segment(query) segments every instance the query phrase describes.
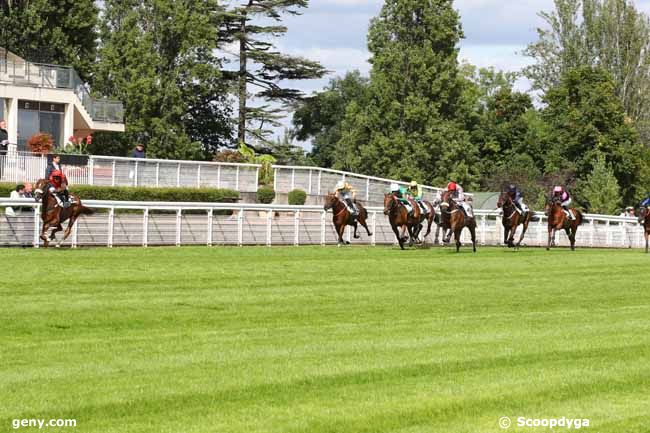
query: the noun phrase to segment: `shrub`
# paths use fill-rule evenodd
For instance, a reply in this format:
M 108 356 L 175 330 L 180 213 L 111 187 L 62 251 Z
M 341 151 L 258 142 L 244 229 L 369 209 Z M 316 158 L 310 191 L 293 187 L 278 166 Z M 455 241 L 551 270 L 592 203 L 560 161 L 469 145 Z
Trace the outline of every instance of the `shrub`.
M 259 203 L 266 204 L 271 204 L 275 198 L 275 192 L 272 188 L 268 187 L 260 187 L 257 192 L 257 200 Z
M 224 202 L 229 203 L 236 202 L 239 198 L 239 192 L 226 189 L 202 188 L 156 188 L 134 187 L 116 187 L 81 185 L 70 185 L 70 191 L 80 196 L 82 200 L 143 201 L 188 202 Z M 15 189 L 15 184 L 2 183 L 0 186 L 0 197 L 8 197 L 11 191 Z
M 243 163 L 247 161 L 245 157 L 239 151 L 231 150 L 224 150 L 219 152 L 214 155 L 213 161 L 219 162 L 238 163 Z
M 288 193 L 288 203 L 291 205 L 304 205 L 306 201 L 307 195 L 305 191 L 298 189 L 294 189 Z
M 29 150 L 34 153 L 45 154 L 50 153 L 54 146 L 54 142 L 51 135 L 43 132 L 40 132 L 30 137 L 27 143 Z

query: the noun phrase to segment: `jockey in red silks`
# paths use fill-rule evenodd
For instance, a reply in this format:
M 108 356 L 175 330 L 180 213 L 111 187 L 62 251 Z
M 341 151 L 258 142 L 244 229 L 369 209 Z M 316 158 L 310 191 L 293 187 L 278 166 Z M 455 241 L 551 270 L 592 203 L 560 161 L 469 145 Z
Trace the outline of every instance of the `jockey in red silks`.
M 447 190 L 451 192 L 451 196 L 454 200 L 461 208 L 468 217 L 473 217 L 473 212 L 472 208 L 465 200 L 464 190 L 460 185 L 453 181 L 452 181 L 447 184 Z
M 554 186 L 552 198 L 558 198 L 561 202 L 560 204 L 563 209 L 571 221 L 575 219 L 575 218 L 572 212 L 569 211 L 569 206 L 572 201 L 570 195 L 563 186 Z
M 53 170 L 48 179 L 49 185 L 48 189 L 49 193 L 53 195 L 57 201 L 58 205 L 64 208 L 68 208 L 70 204 L 69 200 L 68 183 L 67 179 L 63 172 L 59 170 Z M 62 201 L 61 195 L 64 197 Z

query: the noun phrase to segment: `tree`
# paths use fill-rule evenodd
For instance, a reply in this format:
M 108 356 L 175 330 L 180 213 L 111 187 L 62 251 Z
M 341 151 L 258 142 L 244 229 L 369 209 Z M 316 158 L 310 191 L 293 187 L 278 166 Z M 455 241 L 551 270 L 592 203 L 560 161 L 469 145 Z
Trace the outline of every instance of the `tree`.
M 267 138 L 274 132 L 269 128 L 280 126 L 279 120 L 284 112 L 283 105 L 299 100 L 303 95 L 299 90 L 281 86 L 281 80 L 300 80 L 320 78 L 327 72 L 319 63 L 301 57 L 288 55 L 277 51 L 272 39 L 279 37 L 287 32 L 287 27 L 280 25 L 283 14 L 300 15 L 299 9 L 308 7 L 308 0 L 248 0 L 245 4 L 230 9 L 223 16 L 220 38 L 222 43 L 237 43 L 238 49 L 237 57 L 238 71 L 226 71 L 226 75 L 237 82 L 238 112 L 238 141 L 250 144 L 248 139 L 258 140 L 263 144 L 268 142 Z M 252 107 L 248 105 L 250 87 L 256 90 L 254 96 L 265 101 L 264 105 Z
M 285 129 L 283 136 L 270 143 L 268 150 L 273 157 L 276 158 L 278 165 L 312 166 L 314 164 L 310 157 L 306 154 L 303 148 L 294 144 L 293 141 L 293 135 L 290 131 Z
M 93 0 L 15 0 L 0 2 L 2 13 L 0 17 L 0 46 L 4 47 L 29 61 L 72 66 L 85 81 L 91 81 L 92 64 L 96 61 L 98 9 Z
M 470 188 L 476 186 L 478 178 L 476 167 L 477 151 L 464 127 L 465 108 L 461 97 L 464 84 L 463 77 L 458 75 L 457 46 L 462 34 L 458 13 L 453 8 L 451 0 L 435 0 L 424 2 L 417 0 L 386 0 L 378 17 L 371 21 L 368 38 L 372 66 L 368 102 L 362 105 L 354 102 L 348 105 L 341 138 L 337 147 L 334 167 L 351 169 L 374 175 L 404 179 L 414 178 L 422 182 L 441 184 L 451 178 L 463 183 Z
M 645 173 L 649 167 L 650 160 L 647 147 L 641 144 L 637 133 L 626 117 L 623 107 L 615 92 L 615 83 L 607 72 L 599 68 L 581 67 L 567 72 L 561 80 L 560 84 L 548 91 L 543 100 L 548 106 L 542 111 L 542 117 L 547 124 L 549 132 L 547 147 L 545 151 L 546 172 L 558 171 L 562 169 L 574 170 L 578 179 L 584 180 L 592 172 L 596 158 L 602 155 L 610 166 L 622 190 L 622 196 L 626 202 L 632 202 L 638 191 L 647 186 Z
M 336 144 L 342 137 L 341 126 L 348 105 L 353 101 L 363 105 L 367 99 L 368 79 L 364 77 L 358 71 L 349 72 L 343 77 L 337 77 L 331 80 L 323 90 L 312 95 L 297 103 L 292 121 L 294 126 L 294 137 L 302 141 L 311 140 L 312 146 L 311 157 L 316 164 L 321 167 L 332 167 L 334 160 L 334 155 Z
M 144 141 L 150 157 L 188 159 L 203 159 L 220 147 L 232 144 L 231 110 L 227 95 L 228 89 L 221 74 L 222 62 L 216 53 L 219 18 L 223 12 L 216 0 L 197 2 L 189 0 L 105 0 L 102 27 L 101 59 L 96 68 L 97 77 L 95 88 L 124 102 L 127 131 L 123 138 L 126 142 Z
M 559 79 L 570 69 L 582 66 L 590 66 L 603 68 L 610 73 L 614 81 L 616 94 L 622 102 L 626 113 L 634 120 L 641 131 L 645 131 L 650 123 L 650 22 L 647 16 L 637 10 L 631 0 L 555 0 L 555 11 L 539 13 L 549 27 L 538 29 L 539 40 L 529 45 L 525 53 L 536 60 L 535 64 L 525 69 L 526 76 L 531 79 L 534 87 L 545 92 L 559 83 Z
M 604 214 L 613 214 L 618 210 L 621 200 L 619 184 L 614 174 L 611 166 L 606 161 L 604 154 L 598 154 L 594 163 L 592 171 L 580 185 L 579 190 L 581 198 L 585 201 L 588 208 L 591 213 Z

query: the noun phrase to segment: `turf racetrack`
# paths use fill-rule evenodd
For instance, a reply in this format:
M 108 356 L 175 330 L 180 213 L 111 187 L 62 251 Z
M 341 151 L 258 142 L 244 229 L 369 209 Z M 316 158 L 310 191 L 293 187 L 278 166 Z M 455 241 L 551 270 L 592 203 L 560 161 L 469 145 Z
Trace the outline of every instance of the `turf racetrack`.
M 499 432 L 498 418 L 510 415 L 513 425 L 508 431 L 550 431 L 544 428 L 516 428 L 517 418 L 589 418 L 588 432 L 634 433 L 650 430 L 650 290 L 647 282 L 650 257 L 638 250 L 545 250 L 481 248 L 477 254 L 440 249 L 402 251 L 386 247 L 194 248 L 39 250 L 1 249 L 0 432 L 12 431 L 12 419 L 49 418 L 76 419 L 78 427 L 42 430 L 59 433 L 216 432 Z

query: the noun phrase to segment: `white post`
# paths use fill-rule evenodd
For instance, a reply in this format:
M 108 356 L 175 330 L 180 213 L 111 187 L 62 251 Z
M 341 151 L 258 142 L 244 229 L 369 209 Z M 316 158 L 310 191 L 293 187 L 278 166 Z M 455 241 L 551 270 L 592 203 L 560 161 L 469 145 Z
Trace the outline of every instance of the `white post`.
M 296 211 L 294 217 L 294 246 L 298 246 L 299 244 L 300 221 L 300 211 Z
M 236 173 L 235 190 L 238 191 L 239 191 L 239 184 L 240 172 L 240 168 L 238 165 L 236 168 Z
M 590 247 L 594 247 L 594 231 L 595 229 L 594 220 L 593 217 L 590 221 L 589 225 L 590 229 L 590 236 L 589 245 Z
M 312 195 L 312 171 L 313 170 L 309 169 L 309 177 L 308 190 L 308 194 Z
M 371 239 L 371 245 L 374 246 L 376 245 L 376 226 L 377 212 L 372 212 L 371 223 L 372 234 Z
M 239 211 L 237 219 L 238 223 L 238 246 L 242 246 L 243 244 L 243 224 L 244 212 L 243 208 L 239 210 Z
M 207 218 L 207 246 L 212 246 L 213 240 L 213 213 L 214 215 L 213 209 L 209 209 L 208 211 Z
M 182 209 L 178 208 L 176 214 L 176 241 L 175 243 L 177 247 L 181 247 L 181 239 L 182 219 Z
M 540 216 L 539 218 L 538 225 L 538 234 L 537 238 L 538 240 L 538 246 L 542 246 L 543 244 L 543 217 Z
M 291 176 L 291 180 L 290 187 L 289 191 L 292 191 L 294 189 L 295 183 L 295 168 L 292 168 Z
M 610 230 L 610 222 L 608 219 L 606 222 L 606 247 L 609 247 L 611 243 Z
M 321 215 L 321 245 L 325 246 L 326 242 L 326 220 L 327 212 L 322 210 Z
M 274 177 L 273 190 L 277 192 L 278 173 L 279 172 L 278 168 L 274 168 Z
M 159 182 L 160 166 L 160 162 L 157 162 L 156 164 L 155 179 L 155 183 L 156 187 L 159 187 Z
M 259 180 L 260 168 L 258 167 L 256 167 L 255 179 L 255 183 L 253 186 L 253 192 L 255 192 L 258 190 Z
M 178 163 L 177 170 L 177 183 L 176 181 L 177 187 L 180 187 L 181 168 L 181 163 Z
M 218 165 L 217 168 L 217 188 L 220 188 L 221 182 L 221 165 Z
M 33 240 L 33 244 L 34 248 L 39 248 L 40 238 L 39 239 L 40 223 L 40 205 L 38 205 L 34 207 L 34 225 Z
M 267 216 L 266 214 L 267 219 L 266 224 L 266 246 L 269 247 L 272 245 L 272 229 L 273 217 L 273 213 L 271 210 L 267 210 Z
M 366 200 L 369 201 L 370 191 L 370 178 L 367 178 L 366 181 Z
M 480 237 L 480 241 L 482 246 L 486 245 L 486 220 L 487 216 L 483 215 L 481 218 L 480 227 L 481 232 Z
M 89 185 L 94 185 L 94 161 L 92 157 L 93 156 L 90 156 L 88 162 L 88 181 Z
M 77 220 L 77 223 L 73 225 L 72 235 L 71 246 L 73 248 L 77 248 L 78 238 L 78 229 L 80 222 L 81 221 Z
M 318 184 L 317 195 L 321 195 L 321 180 L 322 170 L 319 170 L 318 173 Z
M 197 167 L 197 188 L 200 188 L 201 186 L 201 167 L 200 163 Z
M 144 247 L 148 247 L 148 236 L 149 214 L 149 208 L 145 208 L 143 214 L 143 225 L 142 229 L 143 233 L 142 240 L 142 246 Z
M 109 219 L 108 224 L 108 232 L 107 247 L 112 248 L 113 246 L 113 241 L 114 233 L 113 235 L 114 223 L 114 216 L 115 210 L 114 208 L 110 208 L 108 218 Z
M 114 188 L 115 184 L 116 178 L 116 172 L 115 174 L 116 168 L 116 160 L 112 160 L 112 177 L 111 184 Z
M 138 185 L 138 162 L 136 159 L 135 163 L 134 174 L 134 186 L 137 187 Z

